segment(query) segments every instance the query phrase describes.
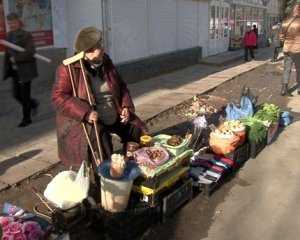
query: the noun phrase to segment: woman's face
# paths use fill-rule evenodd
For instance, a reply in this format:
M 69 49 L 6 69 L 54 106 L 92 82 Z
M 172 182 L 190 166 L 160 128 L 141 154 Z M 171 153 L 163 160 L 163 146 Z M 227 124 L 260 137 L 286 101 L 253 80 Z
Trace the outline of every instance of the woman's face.
M 7 23 L 10 31 L 15 31 L 21 28 L 21 24 L 19 20 L 17 19 L 13 19 L 15 20 L 8 20 Z
M 293 16 L 299 16 L 300 14 L 300 5 L 298 4 L 297 3 L 293 9 Z
M 95 63 L 99 63 L 103 60 L 104 52 L 104 48 L 102 46 L 98 46 L 96 47 L 91 49 L 86 52 L 85 55 L 88 60 Z

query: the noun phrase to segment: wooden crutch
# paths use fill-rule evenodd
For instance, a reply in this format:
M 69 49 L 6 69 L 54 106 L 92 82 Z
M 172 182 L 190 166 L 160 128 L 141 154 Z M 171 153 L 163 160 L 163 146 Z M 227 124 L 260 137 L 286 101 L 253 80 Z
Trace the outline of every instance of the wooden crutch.
M 82 57 L 79 61 L 80 63 L 81 69 L 83 76 L 85 84 L 86 90 L 88 96 L 88 100 L 91 107 L 93 107 L 93 106 L 90 93 L 90 88 L 89 88 L 87 80 L 85 71 L 83 66 L 83 62 L 82 59 L 83 59 Z M 94 121 L 93 123 L 94 125 L 96 137 L 98 150 L 99 152 L 100 160 L 102 163 L 103 159 L 103 155 L 102 152 L 101 145 L 99 137 L 99 133 L 97 123 Z
M 74 56 L 63 61 L 63 64 L 68 67 L 68 71 L 70 76 L 71 83 L 74 97 L 77 97 L 77 94 L 75 89 L 75 85 L 72 72 L 71 69 L 70 64 L 75 62 L 84 57 L 84 52 L 82 52 Z M 81 124 L 83 128 L 88 144 L 92 153 L 92 155 L 96 165 L 99 166 L 103 159 L 102 157 L 99 161 L 98 155 L 97 157 L 93 147 L 89 136 L 87 131 L 85 123 L 82 122 Z M 100 154 L 100 156 L 102 156 L 102 152 L 98 154 Z M 97 134 L 96 132 L 96 136 L 98 136 Z

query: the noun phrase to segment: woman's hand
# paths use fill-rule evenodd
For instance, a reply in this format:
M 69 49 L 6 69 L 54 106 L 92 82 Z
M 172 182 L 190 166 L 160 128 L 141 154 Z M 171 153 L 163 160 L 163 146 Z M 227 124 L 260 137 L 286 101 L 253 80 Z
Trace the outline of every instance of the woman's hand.
M 96 111 L 92 111 L 89 115 L 87 119 L 88 122 L 91 123 L 99 121 L 98 120 L 98 113 Z
M 130 115 L 130 110 L 129 112 L 128 108 L 124 107 L 126 108 L 123 108 L 123 109 L 120 116 L 121 120 L 121 123 L 125 123 L 124 124 L 128 123 Z

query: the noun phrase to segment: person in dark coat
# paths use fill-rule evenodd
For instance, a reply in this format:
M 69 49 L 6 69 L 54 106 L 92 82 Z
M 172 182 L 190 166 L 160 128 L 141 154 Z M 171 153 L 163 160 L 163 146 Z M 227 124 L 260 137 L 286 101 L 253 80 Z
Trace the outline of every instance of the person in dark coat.
M 82 161 L 91 159 L 88 147 L 88 143 L 81 124 L 84 123 L 88 129 L 88 133 L 92 140 L 94 149 L 97 149 L 93 124 L 94 120 L 99 125 L 102 147 L 105 159 L 109 159 L 113 150 L 110 133 L 114 133 L 120 136 L 121 140 L 124 145 L 130 141 L 138 142 L 142 133 L 146 132 L 145 124 L 135 115 L 135 109 L 128 89 L 126 84 L 121 78 L 114 65 L 108 55 L 104 53 L 102 42 L 102 32 L 94 27 L 88 27 L 80 30 L 75 40 L 75 51 L 78 53 L 83 51 L 85 55 L 83 62 L 84 70 L 86 74 L 92 101 L 93 107 L 89 106 L 88 95 L 85 85 L 80 63 L 76 62 L 70 65 L 73 74 L 75 89 L 77 97 L 74 97 L 70 76 L 67 66 L 61 65 L 57 68 L 56 79 L 52 93 L 52 101 L 56 109 L 56 120 L 58 143 L 58 151 L 59 157 L 67 168 L 71 166 L 77 168 L 81 165 Z
M 31 81 L 38 76 L 37 67 L 36 61 L 34 57 L 35 51 L 35 47 L 32 36 L 30 33 L 22 29 L 22 23 L 17 14 L 11 12 L 7 17 L 7 23 L 9 27 L 10 31 L 7 35 L 6 40 L 19 46 L 25 49 L 24 53 L 7 48 L 5 52 L 4 63 L 3 80 L 7 80 L 11 76 L 13 85 L 13 95 L 16 100 L 21 104 L 23 111 L 23 118 L 18 127 L 25 127 L 32 123 L 31 116 L 32 113 L 36 113 L 38 105 L 38 101 L 32 98 L 31 97 Z
M 259 37 L 258 33 L 258 29 L 256 25 L 254 23 L 253 28 L 254 29 L 252 29 L 256 36 L 257 42 L 255 47 L 253 48 L 257 49 L 258 47 L 258 37 Z

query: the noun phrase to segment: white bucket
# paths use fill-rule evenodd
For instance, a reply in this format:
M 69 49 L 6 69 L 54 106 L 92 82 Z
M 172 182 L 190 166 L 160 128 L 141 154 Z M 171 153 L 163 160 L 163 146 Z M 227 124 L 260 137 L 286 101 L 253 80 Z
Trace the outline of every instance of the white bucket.
M 128 204 L 129 199 L 132 188 L 133 182 L 133 180 L 126 181 L 109 179 L 102 176 L 101 177 L 101 204 L 104 209 L 111 212 L 121 212 L 125 210 Z

